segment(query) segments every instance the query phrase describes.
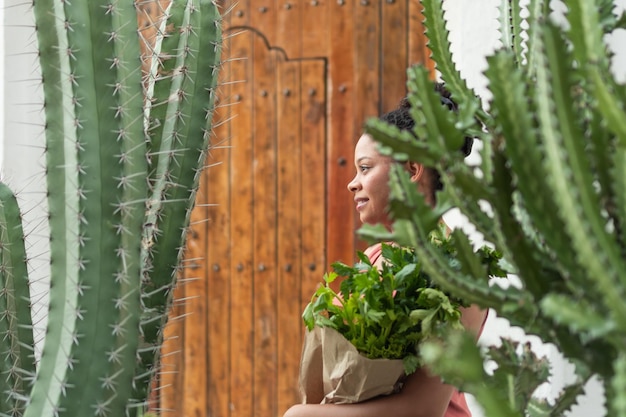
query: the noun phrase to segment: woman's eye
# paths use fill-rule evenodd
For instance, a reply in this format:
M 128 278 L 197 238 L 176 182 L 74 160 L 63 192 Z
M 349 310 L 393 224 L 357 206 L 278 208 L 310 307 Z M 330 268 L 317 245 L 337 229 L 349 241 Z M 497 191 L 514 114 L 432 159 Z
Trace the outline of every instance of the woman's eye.
M 359 168 L 360 172 L 366 172 L 369 168 L 370 170 L 370 167 L 365 165 L 360 165 Z

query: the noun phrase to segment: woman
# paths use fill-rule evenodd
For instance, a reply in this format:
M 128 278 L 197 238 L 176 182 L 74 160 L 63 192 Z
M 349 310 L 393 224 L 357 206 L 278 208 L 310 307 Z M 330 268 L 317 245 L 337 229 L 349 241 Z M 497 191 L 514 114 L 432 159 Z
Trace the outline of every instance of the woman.
M 383 416 L 406 417 L 471 417 L 470 412 L 463 395 L 450 386 L 442 383 L 439 377 L 429 374 L 428 369 L 420 369 L 408 377 L 400 393 L 381 397 L 355 404 L 303 404 L 292 406 L 283 417 L 376 417 Z M 389 174 L 391 166 L 396 163 L 392 158 L 379 153 L 377 144 L 370 135 L 364 134 L 360 138 L 355 148 L 354 162 L 357 174 L 347 187 L 354 195 L 354 199 L 361 222 L 371 224 L 381 223 L 390 228 L 392 223 L 388 213 L 389 199 Z M 429 204 L 435 204 L 435 192 L 441 188 L 440 176 L 435 170 L 411 161 L 405 165 L 413 181 L 424 195 Z M 405 98 L 397 109 L 384 115 L 381 119 L 402 129 L 412 131 L 414 123 L 410 115 L 410 104 Z M 479 336 L 486 318 L 486 313 L 473 305 L 462 310 L 461 321 L 467 330 Z M 382 261 L 380 243 L 368 248 L 365 253 L 373 263 L 379 265 Z M 457 108 L 441 84 L 437 84 L 436 89 L 440 93 L 442 103 L 455 112 Z M 471 139 L 467 139 L 462 151 L 468 156 L 472 143 Z

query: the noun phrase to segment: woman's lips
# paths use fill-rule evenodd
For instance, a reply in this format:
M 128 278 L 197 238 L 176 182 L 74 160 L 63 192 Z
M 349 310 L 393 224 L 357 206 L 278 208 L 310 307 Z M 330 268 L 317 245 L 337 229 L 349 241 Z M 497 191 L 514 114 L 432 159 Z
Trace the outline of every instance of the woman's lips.
M 368 200 L 364 199 L 357 199 L 359 200 L 355 200 L 356 206 L 356 210 L 359 211 L 364 207 Z

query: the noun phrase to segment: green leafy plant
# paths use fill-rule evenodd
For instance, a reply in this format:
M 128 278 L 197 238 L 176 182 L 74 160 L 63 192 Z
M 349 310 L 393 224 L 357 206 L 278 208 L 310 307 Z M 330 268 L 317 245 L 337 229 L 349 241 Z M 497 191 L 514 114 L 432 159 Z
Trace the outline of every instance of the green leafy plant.
M 460 309 L 464 301 L 450 296 L 439 288 L 422 269 L 420 260 L 414 251 L 394 245 L 382 243 L 383 264 L 381 269 L 371 263 L 367 256 L 358 251 L 360 261 L 353 266 L 338 262 L 333 264 L 333 271 L 324 275 L 325 285 L 319 287 L 304 311 L 303 318 L 308 329 L 312 330 L 315 326 L 332 328 L 336 330 L 354 345 L 360 353 L 369 358 L 403 359 L 406 374 L 411 374 L 423 363 L 419 355 L 419 345 L 426 340 L 440 337 L 446 330 L 462 328 L 460 321 Z M 444 236 L 445 225 L 431 233 L 431 242 L 439 250 L 448 255 L 455 250 L 449 239 Z M 491 264 L 490 272 L 501 276 L 503 272 L 498 265 L 498 254 L 484 247 L 485 261 Z M 331 285 L 338 277 L 342 278 L 339 293 L 335 292 Z
M 615 3 L 607 0 L 565 0 L 565 24 L 555 22 L 549 1 L 531 0 L 523 7 L 520 1 L 503 0 L 500 6 L 502 47 L 487 59 L 486 76 L 492 99 L 484 103 L 470 90 L 452 60 L 441 0 L 422 0 L 429 47 L 443 80 L 460 110 L 454 114 L 441 106 L 426 68 L 410 68 L 408 86 L 420 144 L 377 120 L 368 121 L 368 131 L 384 145 L 388 153 L 420 161 L 439 170 L 445 185 L 435 208 L 428 207 L 402 172 L 394 172 L 392 209 L 396 217 L 393 233 L 369 227 L 362 229 L 363 236 L 393 240 L 416 250 L 424 269 L 441 288 L 472 303 L 491 309 L 528 333 L 556 346 L 575 367 L 575 379 L 551 404 L 533 397 L 534 390 L 546 377 L 545 365 L 530 352 L 508 341 L 486 353 L 499 370 L 491 375 L 477 366 L 485 359 L 469 339 L 451 334 L 444 346 L 435 342 L 424 346 L 424 356 L 430 367 L 476 395 L 488 416 L 561 416 L 573 407 L 591 376 L 597 376 L 604 385 L 610 416 L 626 416 L 626 325 L 624 320 L 626 285 L 626 89 L 616 81 L 610 69 L 612 55 L 606 43 L 606 35 L 625 25 L 623 16 L 614 15 Z M 435 226 L 434 220 L 452 206 L 458 206 L 479 233 L 499 251 L 522 284 L 503 287 L 484 280 L 483 267 L 466 234 L 458 229 L 453 234 L 459 268 L 451 268 L 449 261 L 428 244 L 429 233 Z M 480 165 L 469 167 L 458 153 L 459 140 L 468 134 L 481 139 Z
M 3 333 L 0 367 L 0 415 L 33 417 L 141 415 L 147 403 L 150 382 L 159 369 L 159 355 L 164 327 L 185 243 L 186 232 L 210 137 L 221 45 L 221 18 L 216 4 L 209 0 L 173 0 L 166 8 L 163 19 L 156 22 L 158 36 L 151 50 L 149 74 L 143 76 L 135 1 L 81 0 L 70 1 L 35 0 L 33 4 L 43 84 L 50 239 L 50 285 L 48 323 L 40 361 L 35 365 L 23 232 L 15 198 L 5 185 L 0 186 L 0 273 L 3 286 L 0 297 L 3 314 L 0 329 Z

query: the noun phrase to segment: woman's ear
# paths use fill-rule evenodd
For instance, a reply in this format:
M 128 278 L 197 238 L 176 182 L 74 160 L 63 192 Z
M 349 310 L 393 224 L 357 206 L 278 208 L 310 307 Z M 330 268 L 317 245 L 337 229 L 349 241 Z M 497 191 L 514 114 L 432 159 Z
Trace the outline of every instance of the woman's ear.
M 425 169 L 423 165 L 413 161 L 409 161 L 408 163 L 407 161 L 407 168 L 411 175 L 410 180 L 411 178 L 411 181 L 416 183 L 420 180 L 424 173 Z

